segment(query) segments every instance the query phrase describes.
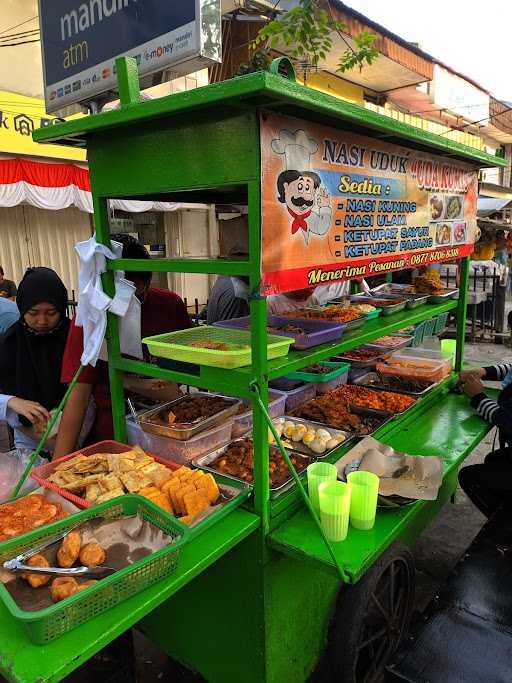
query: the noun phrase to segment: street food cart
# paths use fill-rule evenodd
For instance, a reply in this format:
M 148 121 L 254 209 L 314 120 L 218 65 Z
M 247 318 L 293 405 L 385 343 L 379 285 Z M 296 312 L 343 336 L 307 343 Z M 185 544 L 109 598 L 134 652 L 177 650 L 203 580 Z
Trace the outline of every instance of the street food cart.
M 455 492 L 458 466 L 487 433 L 489 426 L 474 413 L 465 397 L 451 391 L 455 376 L 449 376 L 405 412 L 378 428 L 375 437 L 399 450 L 420 455 L 441 455 L 444 461 L 444 480 L 437 499 L 379 512 L 372 531 L 350 530 L 346 541 L 327 545 L 295 484 L 277 497 L 269 495 L 267 402 L 269 381 L 446 312 L 457 313 L 459 330 L 455 368 L 462 367 L 471 217 L 448 244 L 444 235 L 436 242 L 390 245 L 392 233 L 381 234 L 378 256 L 355 235 L 353 247 L 339 238 L 344 197 L 360 197 L 351 210 L 353 227 L 371 225 L 372 202 L 403 199 L 411 164 L 419 183 L 404 213 L 417 211 L 422 188 L 449 185 L 472 206 L 476 199 L 476 169 L 502 163 L 483 152 L 377 114 L 295 83 L 292 70 L 257 73 L 140 104 L 136 67 L 127 59 L 118 62 L 121 108 L 37 131 L 36 140 L 87 148 L 94 202 L 97 241 L 109 245 L 108 199 L 117 198 L 248 204 L 249 258 L 168 258 L 151 261 L 152 271 L 210 273 L 249 277 L 252 364 L 234 369 L 200 365 L 199 375 L 166 369 L 120 355 L 117 318 L 109 314 L 108 335 L 110 377 L 116 438 L 123 443 L 127 437 L 121 373 L 128 372 L 168 380 L 250 400 L 253 406 L 254 486 L 252 498 L 185 541 L 176 570 L 168 577 L 44 646 L 31 645 L 23 630 L 0 603 L 0 673 L 11 682 L 59 681 L 134 624 L 171 656 L 212 682 L 306 681 L 324 657 L 339 681 L 370 681 L 396 647 L 409 623 L 415 572 L 407 548 Z M 367 322 L 338 341 L 267 360 L 267 294 L 376 272 L 384 272 L 449 259 L 460 259 L 460 298 L 405 310 Z M 288 191 L 298 176 L 312 168 L 324 186 L 307 217 L 287 211 Z M 103 288 L 112 294 L 114 270 L 146 271 L 147 260 L 110 261 Z M 382 207 L 380 226 L 400 225 L 396 208 Z M 342 445 L 328 458 L 332 463 L 349 448 Z M 284 170 L 289 176 L 276 188 L 276 178 Z M 275 244 L 276 235 L 289 235 L 286 243 Z M 331 228 L 323 216 L 333 213 Z M 432 233 L 416 230 L 416 239 Z M 424 214 L 416 223 L 429 226 Z

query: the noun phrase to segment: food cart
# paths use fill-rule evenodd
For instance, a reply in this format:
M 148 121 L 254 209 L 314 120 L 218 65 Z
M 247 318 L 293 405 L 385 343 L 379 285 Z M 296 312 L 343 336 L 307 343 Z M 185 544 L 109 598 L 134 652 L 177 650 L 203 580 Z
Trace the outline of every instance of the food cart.
M 360 170 L 371 153 L 353 141 L 351 150 L 338 144 L 336 133 L 375 142 L 376 150 L 402 145 L 402 158 L 373 154 L 375 167 L 393 163 L 398 174 L 411 159 L 443 158 L 455 187 L 480 167 L 500 165 L 500 159 L 299 85 L 289 68 L 286 74 L 261 72 L 140 104 L 137 71 L 132 60 L 118 61 L 121 106 L 117 110 L 36 131 L 36 140 L 88 148 L 97 241 L 109 245 L 108 199 L 113 198 L 248 204 L 249 258 L 169 258 L 152 261 L 153 271 L 207 273 L 249 277 L 250 296 L 252 364 L 232 370 L 201 364 L 199 375 L 171 370 L 121 356 L 116 316 L 108 315 L 109 363 L 116 439 L 126 441 L 126 425 L 122 381 L 123 371 L 164 379 L 250 400 L 253 406 L 254 490 L 251 499 L 187 539 L 173 574 L 44 646 L 31 645 L 22 628 L 0 603 L 0 673 L 11 682 L 59 681 L 134 624 L 170 655 L 212 682 L 306 681 L 325 656 L 338 681 L 370 681 L 388 659 L 407 627 L 413 595 L 414 569 L 408 547 L 455 492 L 458 466 L 487 433 L 489 426 L 474 413 L 465 397 L 451 392 L 453 374 L 407 410 L 381 427 L 374 436 L 399 450 L 421 455 L 441 455 L 445 462 L 444 480 L 437 499 L 380 512 L 371 531 L 350 530 L 345 542 L 327 545 L 295 485 L 274 499 L 269 495 L 267 402 L 269 381 L 451 310 L 459 316 L 456 370 L 462 365 L 470 236 L 459 232 L 462 243 L 393 256 L 396 269 L 436 260 L 460 259 L 460 298 L 405 310 L 367 322 L 362 328 L 347 332 L 341 340 L 267 361 L 267 293 L 282 291 L 323 264 L 310 260 L 295 279 L 289 280 L 290 265 L 280 271 L 271 265 L 275 254 L 269 246 L 269 216 L 277 226 L 276 188 L 267 185 L 277 168 L 294 169 L 294 154 L 315 153 L 311 135 L 330 142 L 331 167 L 347 162 L 360 177 L 346 192 L 360 192 L 366 199 L 379 195 Z M 307 226 L 284 210 L 282 223 L 303 245 L 321 243 L 321 224 Z M 112 260 L 103 281 L 106 293 L 113 294 L 113 270 L 147 270 L 147 260 Z M 287 120 L 304 133 L 287 156 L 283 130 Z M 363 268 L 334 277 L 361 275 L 370 263 L 386 263 L 370 256 Z M 333 195 L 333 176 L 327 165 L 321 179 Z M 384 195 L 400 196 L 399 180 L 385 187 Z M 349 447 L 342 445 L 328 459 L 335 462 Z M 338 262 L 338 240 L 326 247 Z M 328 268 L 318 273 L 318 283 L 328 282 Z M 329 208 L 323 192 L 319 208 Z M 279 155 L 271 159 L 269 146 Z

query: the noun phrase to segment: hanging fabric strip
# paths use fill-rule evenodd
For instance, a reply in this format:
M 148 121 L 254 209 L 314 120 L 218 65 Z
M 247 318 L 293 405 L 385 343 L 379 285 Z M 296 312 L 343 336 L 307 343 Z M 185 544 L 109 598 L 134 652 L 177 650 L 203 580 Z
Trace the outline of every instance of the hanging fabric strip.
M 24 203 L 46 210 L 58 210 L 74 206 L 84 212 L 93 213 L 92 197 L 88 170 L 71 163 L 41 163 L 23 159 L 0 160 L 0 207 L 12 207 Z M 132 213 L 138 213 L 146 211 L 175 211 L 182 205 L 178 203 L 115 199 L 110 202 L 112 207 Z

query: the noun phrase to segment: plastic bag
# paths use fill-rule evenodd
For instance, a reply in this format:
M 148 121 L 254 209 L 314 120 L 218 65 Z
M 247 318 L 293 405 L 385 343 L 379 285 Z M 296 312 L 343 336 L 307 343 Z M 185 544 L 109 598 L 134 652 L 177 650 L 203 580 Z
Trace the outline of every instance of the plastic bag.
M 0 453 L 0 504 L 6 502 L 10 497 L 13 490 L 20 478 L 30 458 L 32 451 L 28 449 L 15 449 L 10 451 Z M 27 494 L 40 486 L 29 477 L 25 482 L 19 494 Z M 47 462 L 38 456 L 35 463 L 34 468 Z

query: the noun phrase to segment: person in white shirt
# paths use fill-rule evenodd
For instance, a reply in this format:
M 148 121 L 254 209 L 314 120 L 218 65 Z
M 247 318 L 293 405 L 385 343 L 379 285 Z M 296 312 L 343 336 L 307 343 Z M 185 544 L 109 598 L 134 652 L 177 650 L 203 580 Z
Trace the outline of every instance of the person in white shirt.
M 331 284 L 318 286 L 315 288 L 306 288 L 278 295 L 272 295 L 267 298 L 268 315 L 278 315 L 313 305 L 323 305 L 332 300 L 350 295 L 350 281 L 343 281 Z M 361 280 L 362 285 L 364 289 L 366 285 L 364 280 Z

